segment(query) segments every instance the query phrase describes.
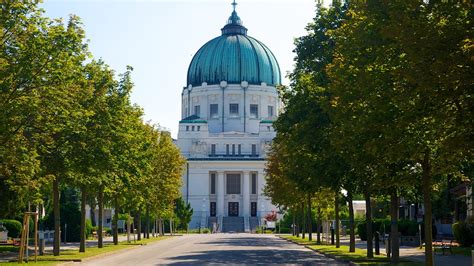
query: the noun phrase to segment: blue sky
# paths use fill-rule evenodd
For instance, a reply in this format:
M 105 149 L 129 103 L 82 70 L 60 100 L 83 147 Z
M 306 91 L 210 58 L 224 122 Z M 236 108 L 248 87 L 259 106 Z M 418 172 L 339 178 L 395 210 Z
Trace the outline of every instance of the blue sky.
M 125 71 L 126 66 L 130 65 L 134 68 L 133 79 L 135 86 L 132 96 L 132 101 L 138 104 L 144 109 L 146 121 L 150 121 L 170 130 L 176 138 L 180 113 L 180 96 L 182 89 L 186 84 L 186 75 L 188 66 L 193 56 L 201 46 L 214 37 L 218 36 L 232 10 L 231 0 L 114 0 L 46 0 L 41 6 L 51 18 L 66 18 L 71 14 L 75 14 L 82 18 L 89 43 L 89 48 L 95 58 L 101 58 L 118 73 Z M 245 26 L 249 29 L 248 34 L 266 44 L 275 55 L 280 65 L 283 77 L 293 66 L 293 42 L 294 38 L 305 34 L 305 27 L 315 15 L 315 0 L 238 0 L 237 11 Z M 283 84 L 289 83 L 285 77 Z

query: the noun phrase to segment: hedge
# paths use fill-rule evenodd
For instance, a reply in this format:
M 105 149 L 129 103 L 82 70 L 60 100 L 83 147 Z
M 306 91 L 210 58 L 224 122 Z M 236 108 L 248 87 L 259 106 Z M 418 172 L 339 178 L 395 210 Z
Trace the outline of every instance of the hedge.
M 416 221 L 406 220 L 398 220 L 398 230 L 402 236 L 415 236 L 419 231 L 418 227 L 418 223 Z M 390 219 L 373 219 L 373 232 L 377 232 L 388 234 L 390 233 Z M 366 241 L 367 239 L 366 224 L 365 220 L 357 224 L 357 233 L 361 239 L 361 240 Z M 384 226 L 385 224 L 385 230 L 383 233 Z
M 453 234 L 457 242 L 463 246 L 470 246 L 474 244 L 474 224 L 461 221 L 457 222 L 452 225 Z
M 22 223 L 16 220 L 4 219 L 6 220 L 0 220 L 1 223 L 3 223 L 3 225 L 8 231 L 8 237 L 17 238 L 19 238 L 21 233 L 22 227 Z
M 386 219 L 374 219 L 373 222 L 373 233 L 377 232 L 377 231 L 383 234 L 382 229 L 383 231 L 383 223 L 385 226 L 385 233 L 388 233 L 390 230 L 390 221 Z M 367 228 L 366 223 L 367 222 L 363 221 L 359 223 L 358 222 L 356 229 L 357 229 L 357 233 L 360 239 L 364 241 L 368 240 L 367 239 Z

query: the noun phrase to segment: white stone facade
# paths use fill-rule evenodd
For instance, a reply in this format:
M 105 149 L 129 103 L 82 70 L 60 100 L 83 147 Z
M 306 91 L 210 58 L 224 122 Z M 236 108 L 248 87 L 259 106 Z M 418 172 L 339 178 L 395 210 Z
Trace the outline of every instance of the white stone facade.
M 195 87 L 189 86 L 183 89 L 182 98 L 182 119 L 180 123 L 177 144 L 180 148 L 183 155 L 188 159 L 186 169 L 183 175 L 183 185 L 182 192 L 184 200 L 190 203 L 194 212 L 189 228 L 210 227 L 215 221 L 222 228 L 222 217 L 235 216 L 244 218 L 246 231 L 252 230 L 251 216 L 254 220 L 260 220 L 268 212 L 276 210 L 269 199 L 262 194 L 265 183 L 265 159 L 267 150 L 275 134 L 272 124 L 278 114 L 280 103 L 276 88 L 263 83 L 259 85 L 250 85 L 245 81 L 240 84 L 228 84 L 224 82 L 218 85 L 208 85 L 204 82 L 201 86 Z

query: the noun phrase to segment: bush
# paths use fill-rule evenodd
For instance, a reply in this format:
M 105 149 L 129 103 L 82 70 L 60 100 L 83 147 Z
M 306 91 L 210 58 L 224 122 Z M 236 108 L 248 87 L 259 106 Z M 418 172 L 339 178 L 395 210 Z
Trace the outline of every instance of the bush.
M 17 238 L 19 238 L 21 233 L 22 227 L 22 223 L 16 220 L 10 220 L 6 219 L 4 220 L 0 220 L 0 223 L 1 221 L 6 229 L 7 229 L 8 233 L 8 237 Z
M 291 229 L 289 228 L 285 228 L 283 227 L 279 229 L 279 233 L 286 234 L 291 233 Z
M 373 222 L 373 233 L 377 232 L 377 231 L 381 234 L 390 232 L 390 220 L 386 219 L 374 219 Z M 357 224 L 356 228 L 356 232 L 361 240 L 366 241 L 367 239 L 367 228 L 366 223 L 367 222 L 363 221 Z
M 404 236 L 416 236 L 419 232 L 419 227 L 417 222 L 416 221 L 404 220 L 400 220 L 398 224 L 398 229 L 401 235 Z
M 401 236 L 416 236 L 419 231 L 418 224 L 416 221 L 406 220 L 398 220 L 398 230 Z M 390 219 L 373 219 L 373 230 L 374 234 L 377 231 L 381 233 L 389 234 L 391 229 L 390 226 Z M 365 221 L 362 221 L 357 224 L 356 231 L 359 236 L 363 241 L 367 241 L 366 232 L 366 225 Z M 383 229 L 385 224 L 385 230 Z M 422 227 L 422 233 L 423 231 L 423 225 Z
M 103 229 L 106 233 L 108 235 L 112 235 L 112 229 L 109 227 L 105 227 L 104 225 Z
M 93 228 L 92 223 L 90 219 L 87 219 L 86 222 L 86 238 L 87 238 L 91 235 L 93 230 L 94 230 L 94 226 Z
M 470 223 L 462 222 L 463 221 L 455 223 L 452 226 L 453 234 L 456 240 L 460 245 L 465 246 L 470 246 L 474 244 L 474 224 Z

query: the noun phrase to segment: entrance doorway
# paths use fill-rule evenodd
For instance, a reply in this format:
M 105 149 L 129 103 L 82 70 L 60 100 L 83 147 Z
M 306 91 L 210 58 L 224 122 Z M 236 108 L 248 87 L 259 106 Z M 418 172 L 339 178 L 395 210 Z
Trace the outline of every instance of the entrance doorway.
M 257 202 L 251 202 L 251 215 L 252 217 L 256 217 L 257 215 Z
M 237 202 L 228 202 L 228 216 L 232 216 L 234 217 L 239 216 L 239 203 Z
M 215 217 L 216 215 L 216 202 L 210 202 L 210 215 L 211 217 Z

